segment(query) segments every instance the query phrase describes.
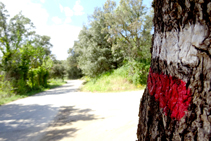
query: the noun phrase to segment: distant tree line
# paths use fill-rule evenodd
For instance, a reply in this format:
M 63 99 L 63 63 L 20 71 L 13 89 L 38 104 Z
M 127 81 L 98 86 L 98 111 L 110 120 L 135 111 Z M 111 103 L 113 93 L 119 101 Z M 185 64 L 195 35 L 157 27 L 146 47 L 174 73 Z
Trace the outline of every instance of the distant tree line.
M 111 0 L 107 0 L 102 8 L 96 8 L 93 14 L 89 18 L 89 25 L 84 25 L 78 36 L 78 41 L 75 41 L 74 46 L 69 51 L 69 56 L 67 60 L 67 65 L 76 72 L 74 76 L 80 75 L 82 74 L 91 77 L 95 77 L 105 72 L 113 70 L 125 65 L 127 66 L 129 76 L 134 77 L 132 81 L 135 83 L 146 83 L 146 77 L 149 67 L 151 55 L 150 54 L 150 50 L 152 34 L 151 35 L 153 24 L 152 25 L 153 12 L 142 4 L 142 0 L 121 0 L 118 7 L 115 2 Z M 74 71 L 70 71 L 70 77 L 72 72 Z

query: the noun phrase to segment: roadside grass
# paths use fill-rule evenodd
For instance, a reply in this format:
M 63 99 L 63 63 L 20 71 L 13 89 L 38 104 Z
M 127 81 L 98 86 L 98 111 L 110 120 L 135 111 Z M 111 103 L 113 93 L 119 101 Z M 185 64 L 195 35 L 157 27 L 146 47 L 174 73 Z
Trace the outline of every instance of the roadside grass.
M 139 84 L 137 85 L 133 84 L 132 82 L 128 80 L 127 75 L 127 74 L 126 70 L 122 67 L 118 69 L 113 71 L 114 72 L 108 72 L 104 73 L 101 75 L 95 78 L 91 78 L 87 77 L 81 78 L 83 79 L 87 82 L 82 86 L 81 91 L 88 92 L 112 92 L 129 91 L 134 91 L 143 89 L 147 86 Z
M 50 79 L 48 82 L 48 87 L 46 88 L 41 88 L 37 90 L 33 90 L 29 92 L 21 94 L 13 94 L 7 97 L 1 97 L 0 101 L 0 105 L 1 105 L 17 100 L 23 98 L 27 98 L 25 97 L 31 96 L 44 91 L 60 86 L 66 83 L 66 82 L 60 79 Z
M 48 83 L 48 88 L 44 90 L 46 90 L 51 89 L 62 85 L 66 83 L 66 81 L 64 81 L 69 79 L 61 80 L 63 79 L 50 79 Z

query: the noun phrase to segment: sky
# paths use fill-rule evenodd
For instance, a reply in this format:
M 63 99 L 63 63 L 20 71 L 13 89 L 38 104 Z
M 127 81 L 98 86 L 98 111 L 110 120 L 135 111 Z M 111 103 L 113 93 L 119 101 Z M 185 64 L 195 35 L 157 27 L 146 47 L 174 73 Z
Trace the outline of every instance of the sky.
M 69 48 L 73 47 L 74 41 L 78 39 L 78 35 L 83 25 L 88 23 L 88 16 L 93 14 L 95 7 L 102 7 L 106 0 L 0 0 L 0 1 L 4 3 L 9 13 L 10 17 L 12 17 L 22 11 L 22 14 L 30 19 L 34 24 L 36 28 L 35 30 L 37 34 L 42 35 L 46 35 L 52 37 L 50 42 L 54 45 L 51 49 L 53 55 L 54 53 L 58 60 L 65 60 L 68 56 L 67 52 Z M 143 4 L 150 7 L 152 0 L 143 0 Z M 120 0 L 114 0 L 118 4 Z

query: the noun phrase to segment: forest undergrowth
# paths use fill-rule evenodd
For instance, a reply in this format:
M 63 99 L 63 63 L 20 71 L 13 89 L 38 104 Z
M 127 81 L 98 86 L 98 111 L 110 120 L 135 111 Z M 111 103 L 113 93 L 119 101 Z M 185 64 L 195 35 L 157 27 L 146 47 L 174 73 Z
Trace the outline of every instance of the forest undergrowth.
M 112 71 L 103 73 L 103 74 L 96 76 L 98 77 L 91 78 L 86 76 L 81 79 L 84 79 L 85 80 L 85 84 L 84 85 L 81 89 L 81 91 L 92 92 L 111 92 L 130 91 L 134 91 L 144 89 L 146 85 L 147 78 L 147 74 L 150 65 L 147 63 L 142 63 L 134 61 L 133 62 L 129 62 L 124 65 L 121 67 Z M 140 68 L 142 68 L 141 70 L 140 72 Z

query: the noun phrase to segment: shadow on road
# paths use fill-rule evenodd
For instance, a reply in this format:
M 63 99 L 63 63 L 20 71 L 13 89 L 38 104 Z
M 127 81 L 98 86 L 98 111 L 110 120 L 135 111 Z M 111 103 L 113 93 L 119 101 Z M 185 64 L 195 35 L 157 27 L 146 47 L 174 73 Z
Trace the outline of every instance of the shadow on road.
M 77 90 L 78 89 L 70 88 L 65 89 L 59 88 L 61 89 L 55 89 L 52 91 L 53 90 L 49 91 L 42 92 L 33 96 L 35 97 L 42 96 L 53 95 L 57 95 L 64 94 L 72 92 L 76 92 Z
M 64 106 L 62 107 L 61 107 L 59 112 L 54 121 L 51 125 L 52 126 L 61 126 L 69 123 L 78 121 L 82 120 L 85 121 L 90 120 L 94 120 L 99 119 L 94 116 L 96 115 L 90 114 L 88 113 L 94 110 L 88 109 L 78 109 L 73 107 L 75 106 Z
M 67 107 L 63 107 L 59 110 L 59 114 L 55 117 L 56 113 L 58 112 L 58 108 L 51 105 L 30 105 L 12 104 L 8 104 L 10 105 L 5 105 L 0 107 L 0 140 L 7 141 L 22 141 L 22 140 L 26 141 L 41 140 L 37 138 L 40 134 L 40 133 L 44 134 L 49 138 L 54 137 L 54 139 L 59 140 L 68 135 L 73 136 L 75 132 L 80 129 L 73 128 L 69 127 L 71 128 L 64 129 L 57 131 L 49 131 L 47 132 L 43 129 L 50 123 L 48 122 L 55 118 L 55 121 L 50 124 L 50 126 L 61 126 L 67 124 L 71 125 L 72 122 L 75 122 L 81 120 L 87 121 L 88 120 L 97 120 L 96 116 L 88 113 L 92 111 L 91 109 L 78 109 L 73 106 Z
M 59 129 L 53 130 L 49 132 L 46 132 L 48 133 L 44 136 L 45 137 L 39 140 L 40 141 L 59 141 L 65 137 L 73 137 L 75 132 L 79 131 L 78 130 L 74 128 L 69 128 L 67 129 Z
M 85 121 L 96 120 L 101 119 L 92 114 L 90 114 L 88 113 L 93 111 L 90 109 L 78 109 L 73 106 L 67 107 L 68 106 L 63 106 L 65 107 L 60 108 L 59 114 L 56 116 L 54 122 L 53 122 L 49 125 L 49 129 L 45 134 L 41 141 L 50 141 L 48 140 L 54 141 L 58 141 L 64 138 L 65 137 L 73 137 L 75 132 L 76 132 L 81 129 L 72 128 L 71 126 L 73 122 L 81 121 Z
M 40 93 L 33 96 L 36 97 L 40 96 L 55 95 L 66 94 L 72 92 L 77 92 L 78 90 L 78 88 L 76 87 L 72 87 L 75 85 L 67 84 L 66 85 L 60 86 L 56 88 L 54 88 L 50 90 L 43 92 Z
M 57 108 L 50 105 L 28 105 L 14 104 L 10 104 L 8 105 L 4 105 L 0 107 L 0 140 L 5 140 L 7 141 L 24 139 L 28 135 L 33 137 L 32 133 L 36 136 L 38 131 L 42 130 L 42 126 L 48 122 L 48 120 L 53 118 L 53 114 L 57 111 Z

